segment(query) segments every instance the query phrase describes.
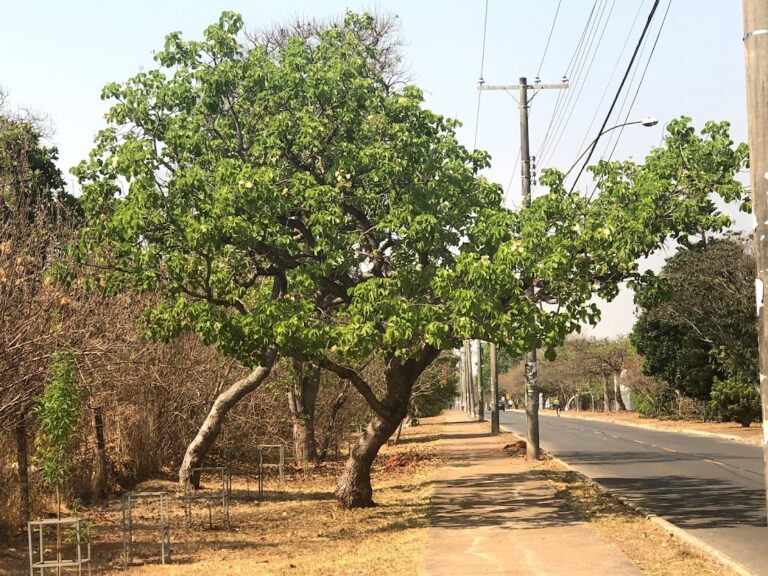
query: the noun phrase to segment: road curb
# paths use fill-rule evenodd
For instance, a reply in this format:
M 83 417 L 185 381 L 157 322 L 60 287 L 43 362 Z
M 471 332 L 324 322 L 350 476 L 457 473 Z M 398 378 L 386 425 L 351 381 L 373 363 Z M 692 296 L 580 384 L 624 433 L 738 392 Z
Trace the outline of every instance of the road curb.
M 577 474 L 587 482 L 600 491 L 607 494 L 619 501 L 629 508 L 640 514 L 664 530 L 672 536 L 676 537 L 690 545 L 716 562 L 729 568 L 741 576 L 761 576 L 741 563 L 702 540 L 654 513 L 647 510 L 626 498 L 613 492 L 605 486 L 587 476 L 571 465 L 557 457 L 547 453 L 549 458 L 566 469 Z M 510 433 L 524 441 L 523 437 L 509 429 L 502 426 L 505 432 Z
M 760 576 L 742 564 L 716 548 L 654 513 L 647 510 L 625 497 L 612 492 L 609 488 L 592 479 L 562 460 L 547 453 L 548 457 L 565 468 L 575 473 L 602 492 L 609 495 L 643 516 L 664 530 L 669 534 L 678 538 L 695 548 L 718 563 L 731 569 L 741 576 Z

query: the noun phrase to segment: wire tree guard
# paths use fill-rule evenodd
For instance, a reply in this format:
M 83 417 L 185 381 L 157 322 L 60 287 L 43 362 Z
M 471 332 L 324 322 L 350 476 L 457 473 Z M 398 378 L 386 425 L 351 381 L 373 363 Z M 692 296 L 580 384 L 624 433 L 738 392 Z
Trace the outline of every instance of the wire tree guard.
M 121 523 L 123 550 L 123 564 L 126 569 L 131 565 L 134 551 L 134 543 L 133 534 L 134 530 L 158 531 L 160 538 L 161 564 L 171 563 L 170 528 L 168 506 L 168 494 L 164 491 L 142 491 L 140 492 L 130 492 L 122 496 L 122 519 Z M 157 510 L 156 523 L 140 524 L 135 524 L 133 520 L 133 511 L 140 502 Z
M 284 470 L 285 460 L 285 447 L 281 444 L 262 444 L 257 447 L 259 459 L 258 490 L 258 496 L 261 501 L 264 495 L 264 468 L 270 466 L 277 466 L 279 475 L 279 489 L 283 489 L 285 482 Z M 278 449 L 279 458 L 277 464 L 264 462 L 264 456 L 266 451 L 270 451 Z
M 231 476 L 228 467 L 223 466 L 221 467 L 205 467 L 191 468 L 189 478 L 199 474 L 201 479 L 204 474 L 214 475 L 220 480 L 219 489 L 211 491 L 195 490 L 189 480 L 184 484 L 184 493 L 182 497 L 185 511 L 186 526 L 189 528 L 192 524 L 192 506 L 195 501 L 205 501 L 208 507 L 209 523 L 209 528 L 213 530 L 212 515 L 212 504 L 221 500 L 221 506 L 222 516 L 227 529 L 231 528 L 229 512 L 229 504 L 231 496 Z
M 56 519 L 54 518 L 28 522 L 28 535 L 30 576 L 35 576 L 35 571 L 40 576 L 44 576 L 47 570 L 56 569 L 59 573 L 61 568 L 76 568 L 78 575 L 82 575 L 84 565 L 87 570 L 87 574 L 91 575 L 90 524 L 82 518 L 74 517 Z M 68 527 L 68 538 L 72 539 L 71 546 L 75 556 L 67 558 L 61 555 L 61 548 L 57 549 L 57 559 L 46 559 L 45 530 L 58 528 Z M 37 550 L 35 550 L 33 542 L 37 542 Z M 83 554 L 83 544 L 86 548 L 86 554 Z

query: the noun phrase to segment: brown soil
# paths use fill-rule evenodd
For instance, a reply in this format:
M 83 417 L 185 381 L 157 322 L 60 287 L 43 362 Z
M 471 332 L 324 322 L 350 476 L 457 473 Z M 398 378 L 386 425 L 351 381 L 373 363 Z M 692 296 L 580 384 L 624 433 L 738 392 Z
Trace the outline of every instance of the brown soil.
M 286 475 L 286 487 L 279 492 L 275 478 L 266 484 L 267 498 L 262 502 L 253 501 L 254 482 L 243 477 L 233 478 L 232 530 L 223 529 L 220 511 L 212 510 L 213 530 L 208 527 L 208 510 L 201 504 L 195 508 L 193 528 L 186 528 L 176 485 L 172 481 L 157 480 L 145 483 L 139 489 L 163 489 L 173 493 L 170 505 L 173 564 L 160 566 L 156 536 L 150 532 L 135 532 L 136 539 L 144 543 L 136 549 L 136 560 L 129 573 L 121 570 L 120 500 L 115 497 L 105 507 L 87 507 L 78 513 L 92 520 L 96 531 L 93 547 L 94 575 L 116 576 L 126 574 L 141 576 L 159 574 L 172 576 L 363 575 L 411 576 L 420 572 L 428 524 L 427 514 L 434 475 L 445 459 L 440 438 L 442 418 L 423 420 L 421 426 L 404 430 L 400 446 L 385 447 L 374 469 L 375 508 L 342 512 L 333 499 L 334 483 L 344 463 L 332 463 L 318 468 L 305 477 L 301 472 Z M 732 575 L 728 569 L 720 566 L 599 490 L 583 478 L 551 460 L 525 464 L 524 470 L 538 470 L 545 475 L 559 496 L 596 531 L 626 553 L 644 574 L 677 576 Z M 28 573 L 25 532 L 9 542 L 0 542 L 0 574 L 15 576 Z M 151 511 L 136 511 L 136 518 L 151 521 Z M 521 458 L 519 446 L 509 454 Z M 510 486 L 516 481 L 511 472 Z

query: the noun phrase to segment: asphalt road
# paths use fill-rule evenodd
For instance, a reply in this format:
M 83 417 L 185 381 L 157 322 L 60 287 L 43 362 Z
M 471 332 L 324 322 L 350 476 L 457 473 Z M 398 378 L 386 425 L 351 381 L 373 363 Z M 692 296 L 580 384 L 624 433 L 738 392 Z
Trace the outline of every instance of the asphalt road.
M 760 448 L 729 441 L 674 432 L 655 431 L 636 427 L 576 418 L 542 415 L 540 426 L 542 448 L 614 492 L 684 529 L 759 574 L 768 575 L 768 535 L 762 453 Z M 501 412 L 501 426 L 521 435 L 525 436 L 524 413 L 519 411 Z

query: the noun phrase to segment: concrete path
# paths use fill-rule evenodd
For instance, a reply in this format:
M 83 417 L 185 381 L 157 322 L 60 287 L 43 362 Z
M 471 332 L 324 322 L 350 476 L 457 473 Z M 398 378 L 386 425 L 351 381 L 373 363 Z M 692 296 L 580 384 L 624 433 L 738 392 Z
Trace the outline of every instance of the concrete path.
M 444 432 L 449 461 L 438 474 L 430 512 L 430 525 L 422 573 L 427 576 L 510 574 L 515 575 L 583 575 L 608 574 L 613 576 L 640 575 L 639 571 L 623 553 L 602 539 L 585 524 L 581 522 L 557 499 L 546 481 L 528 470 L 525 461 L 502 455 L 500 439 L 486 433 L 488 425 L 468 421 L 462 412 L 447 412 Z M 568 550 L 578 550 L 578 554 L 564 554 Z

